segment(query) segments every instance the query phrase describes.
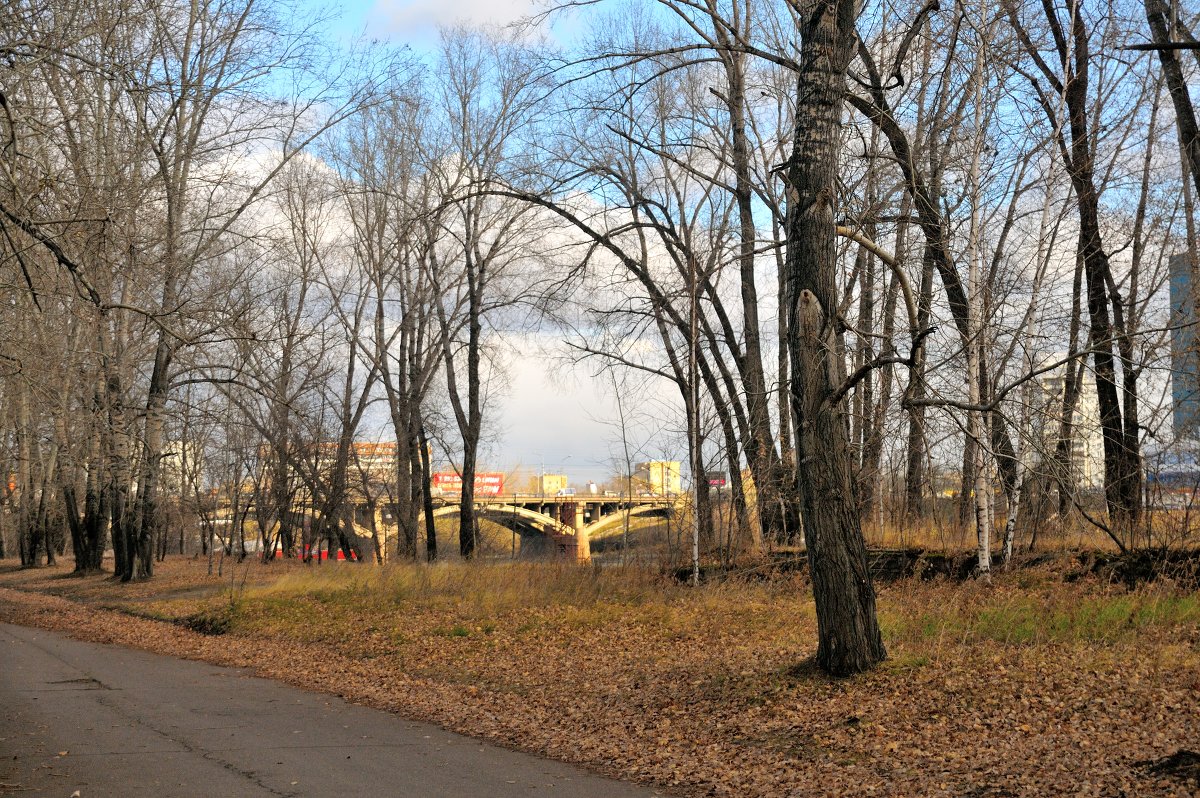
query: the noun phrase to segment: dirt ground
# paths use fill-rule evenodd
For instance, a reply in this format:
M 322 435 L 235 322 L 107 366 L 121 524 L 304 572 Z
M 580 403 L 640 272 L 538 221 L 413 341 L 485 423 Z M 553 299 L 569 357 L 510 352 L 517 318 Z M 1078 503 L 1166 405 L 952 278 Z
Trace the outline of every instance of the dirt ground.
M 64 631 L 76 637 L 253 669 L 263 675 L 614 775 L 667 787 L 680 795 L 763 796 L 1026 796 L 1045 795 L 1156 796 L 1200 793 L 1200 599 L 1167 583 L 1131 590 L 1088 577 L 1068 584 L 1060 567 L 1049 565 L 998 577 L 992 584 L 904 580 L 880 587 L 879 608 L 890 660 L 869 675 L 833 680 L 810 667 L 817 631 L 809 589 L 802 575 L 688 588 L 647 571 L 556 566 L 226 565 L 223 577 L 209 577 L 203 560 L 168 559 L 149 582 L 121 585 L 100 576 L 72 578 L 68 568 L 26 570 L 0 566 L 0 620 Z

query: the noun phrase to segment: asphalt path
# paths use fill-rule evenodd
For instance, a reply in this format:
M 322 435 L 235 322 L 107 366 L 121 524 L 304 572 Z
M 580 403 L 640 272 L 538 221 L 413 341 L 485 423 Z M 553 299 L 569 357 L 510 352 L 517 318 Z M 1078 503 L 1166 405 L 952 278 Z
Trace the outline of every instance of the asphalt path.
M 521 796 L 577 796 L 581 798 L 635 798 L 661 794 L 648 789 L 603 778 L 568 765 L 489 745 L 425 724 L 251 676 L 248 672 L 116 647 L 75 641 L 53 632 L 0 624 L 0 794 L 130 798 L 201 798 L 255 796 L 419 796 L 501 798 Z

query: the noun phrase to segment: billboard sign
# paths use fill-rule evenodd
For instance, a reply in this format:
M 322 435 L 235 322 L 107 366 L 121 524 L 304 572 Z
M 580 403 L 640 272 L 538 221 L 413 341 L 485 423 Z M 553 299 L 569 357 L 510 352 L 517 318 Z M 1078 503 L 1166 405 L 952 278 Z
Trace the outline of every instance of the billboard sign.
M 710 487 L 715 487 L 720 488 L 725 487 L 727 483 L 726 476 L 724 473 L 708 473 L 706 476 L 707 482 Z
M 476 472 L 474 480 L 474 490 L 477 495 L 498 495 L 503 492 L 504 482 L 504 474 L 499 472 Z M 444 493 L 462 493 L 462 478 L 460 474 L 452 472 L 434 472 L 431 476 L 433 486 L 439 489 Z

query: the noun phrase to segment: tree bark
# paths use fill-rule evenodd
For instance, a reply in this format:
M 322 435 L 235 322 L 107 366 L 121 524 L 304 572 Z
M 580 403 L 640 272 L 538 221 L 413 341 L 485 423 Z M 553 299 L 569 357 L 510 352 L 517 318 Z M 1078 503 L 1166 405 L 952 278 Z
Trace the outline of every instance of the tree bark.
M 1187 81 L 1175 50 L 1165 48 L 1157 50 L 1173 105 L 1180 144 L 1197 192 L 1200 195 L 1200 135 Z M 1170 31 L 1168 25 L 1167 8 L 1163 0 L 1144 0 L 1145 10 L 1155 44 L 1165 44 L 1170 42 Z
M 876 618 L 875 599 L 852 481 L 847 419 L 843 401 L 831 401 L 844 380 L 842 355 L 838 352 L 835 217 L 838 161 L 846 70 L 855 48 L 856 4 L 850 0 L 822 0 L 804 5 L 800 26 L 801 48 L 797 90 L 795 137 L 787 175 L 789 201 L 786 222 L 791 409 L 796 437 L 797 471 L 818 622 L 817 666 L 836 676 L 863 672 L 887 656 Z
M 436 526 L 434 516 L 434 509 L 431 490 L 431 457 L 430 444 L 423 420 L 419 420 L 418 433 L 420 448 L 420 463 L 423 489 L 422 496 L 426 537 L 426 560 L 433 563 L 438 558 Z

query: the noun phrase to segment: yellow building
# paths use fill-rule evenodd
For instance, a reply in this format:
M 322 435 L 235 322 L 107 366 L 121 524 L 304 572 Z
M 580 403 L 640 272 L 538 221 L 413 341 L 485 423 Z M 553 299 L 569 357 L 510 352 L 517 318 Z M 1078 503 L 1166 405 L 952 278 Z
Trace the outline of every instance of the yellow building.
M 543 474 L 539 476 L 530 477 L 530 492 L 539 495 L 548 495 L 553 496 L 568 486 L 569 482 L 568 476 L 564 474 Z
M 638 469 L 634 477 L 645 485 L 650 493 L 657 495 L 671 495 L 681 493 L 682 487 L 679 461 L 651 461 L 638 464 Z

